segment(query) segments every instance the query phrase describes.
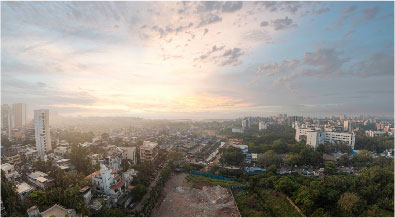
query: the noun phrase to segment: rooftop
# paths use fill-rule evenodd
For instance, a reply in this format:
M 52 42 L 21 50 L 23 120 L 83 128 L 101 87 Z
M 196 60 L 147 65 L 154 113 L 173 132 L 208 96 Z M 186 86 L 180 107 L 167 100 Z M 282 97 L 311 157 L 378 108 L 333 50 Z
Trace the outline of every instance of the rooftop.
M 41 213 L 42 217 L 65 217 L 69 216 L 69 214 L 74 210 L 72 209 L 66 209 L 56 204 L 55 205 L 45 211 Z
M 122 187 L 125 183 L 124 179 L 123 181 L 122 179 L 121 181 L 117 183 L 117 184 L 110 187 L 110 189 L 114 190 L 115 189 Z
M 30 174 L 29 173 L 29 177 L 34 178 L 32 179 L 37 179 L 38 177 L 42 177 L 49 176 L 47 174 L 40 171 L 35 171 L 37 172 L 34 172 Z
M 156 147 L 157 145 L 158 147 L 158 143 L 154 142 L 146 141 L 144 141 L 143 145 L 139 148 L 142 149 L 152 149 Z
M 24 182 L 18 185 L 17 186 L 17 191 L 20 195 L 20 193 L 24 193 L 24 192 L 32 190 L 32 187 L 31 186 Z

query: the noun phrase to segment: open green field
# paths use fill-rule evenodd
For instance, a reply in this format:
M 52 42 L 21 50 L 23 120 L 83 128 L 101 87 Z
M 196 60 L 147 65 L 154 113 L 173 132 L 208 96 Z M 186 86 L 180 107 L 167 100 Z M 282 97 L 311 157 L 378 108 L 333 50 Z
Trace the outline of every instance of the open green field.
M 192 185 L 192 187 L 201 189 L 204 186 L 214 186 L 219 185 L 226 188 L 230 188 L 232 186 L 239 186 L 244 185 L 239 182 L 235 181 L 229 181 L 217 179 L 215 179 L 203 176 L 191 174 L 190 174 L 186 176 L 186 181 Z
M 246 217 L 299 217 L 301 216 L 295 208 L 289 203 L 287 199 L 280 195 L 274 190 L 261 190 L 260 193 L 251 193 L 246 190 L 234 190 L 233 193 L 239 209 L 241 216 Z

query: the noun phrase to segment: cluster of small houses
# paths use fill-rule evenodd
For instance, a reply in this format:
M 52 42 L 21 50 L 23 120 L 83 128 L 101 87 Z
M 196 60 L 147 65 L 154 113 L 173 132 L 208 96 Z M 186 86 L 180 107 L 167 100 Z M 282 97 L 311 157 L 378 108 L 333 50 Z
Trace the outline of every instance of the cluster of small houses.
M 132 198 L 131 191 L 134 187 L 131 184 L 137 173 L 134 169 L 122 170 L 122 160 L 127 159 L 133 166 L 137 160 L 135 147 L 119 147 L 112 145 L 105 146 L 105 155 L 91 154 L 87 157 L 92 161 L 92 164 L 100 164 L 100 170 L 94 172 L 86 177 L 92 181 L 92 187 L 84 187 L 79 191 L 83 197 L 85 202 L 94 213 L 104 207 L 120 207 L 125 208 L 130 205 Z M 35 190 L 46 190 L 50 187 L 54 186 L 55 182 L 48 174 L 34 169 L 30 163 L 22 163 L 21 157 L 32 148 L 28 146 L 16 146 L 17 151 L 12 153 L 8 151 L 8 156 L 2 156 L 3 162 L 1 167 L 7 179 L 15 184 L 18 196 L 22 201 L 29 196 L 29 194 Z M 76 168 L 70 163 L 70 159 L 64 158 L 65 154 L 69 151 L 70 147 L 67 142 L 63 141 L 55 148 L 53 153 L 47 154 L 44 161 L 50 161 L 64 171 L 71 171 Z M 27 211 L 29 216 L 76 216 L 74 209 L 66 209 L 59 205 L 56 205 L 41 213 L 35 205 Z M 90 146 L 91 143 L 84 143 L 79 146 Z M 34 155 L 32 155 L 31 160 L 35 160 Z
M 259 159 L 262 154 L 254 153 L 248 153 L 248 145 L 243 145 L 239 143 L 241 142 L 236 140 L 234 141 L 231 140 L 230 143 L 231 146 L 241 149 L 241 150 L 245 156 L 243 164 L 245 166 L 244 169 L 247 173 L 252 174 L 261 173 L 266 172 L 266 169 L 260 168 L 255 166 L 255 162 L 259 160 Z M 286 170 L 277 170 L 280 175 L 295 173 L 302 174 L 308 176 L 314 176 L 318 177 L 323 175 L 324 171 L 324 167 L 317 170 L 308 169 L 303 167 L 301 170 L 294 171 Z M 341 153 L 335 152 L 331 154 L 324 154 L 323 157 L 324 161 L 332 161 L 336 162 L 342 155 L 348 155 Z M 374 157 L 380 157 L 382 156 L 388 158 L 394 158 L 394 149 L 389 149 L 379 154 L 371 152 Z M 345 167 L 341 167 L 339 170 L 346 173 L 353 174 L 357 174 L 357 172 L 352 168 Z M 353 150 L 351 156 L 357 154 L 360 150 Z M 224 167 L 230 169 L 241 169 L 238 167 Z

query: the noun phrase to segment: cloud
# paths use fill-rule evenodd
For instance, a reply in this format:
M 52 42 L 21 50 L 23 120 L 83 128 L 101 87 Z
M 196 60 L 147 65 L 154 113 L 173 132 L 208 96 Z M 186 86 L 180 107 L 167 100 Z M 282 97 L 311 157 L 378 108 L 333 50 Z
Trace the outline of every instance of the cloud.
M 348 13 L 352 13 L 357 10 L 358 6 L 356 5 L 352 5 L 348 6 L 343 9 L 343 13 L 348 14 Z
M 272 1 L 260 1 L 254 3 L 257 4 L 263 5 L 264 9 L 270 12 L 283 11 L 292 13 L 296 13 L 302 6 L 303 5 L 299 2 L 285 1 L 278 2 Z
M 203 2 L 199 2 L 199 3 L 196 8 L 196 12 L 198 13 L 202 13 L 216 11 L 218 12 L 221 11 L 225 13 L 229 13 L 237 11 L 241 9 L 242 9 L 243 3 L 244 2 L 236 2 L 228 1 L 224 2 L 216 1 L 205 1 Z
M 240 48 L 233 48 L 228 50 L 223 53 L 223 57 L 226 59 L 223 61 L 222 60 L 221 66 L 231 65 L 235 66 L 241 64 L 241 60 L 240 62 L 239 57 L 244 53 L 242 53 Z
M 374 19 L 378 13 L 380 9 L 379 6 L 375 5 L 367 9 L 363 10 L 363 15 L 366 20 Z
M 358 76 L 363 77 L 384 76 L 394 76 L 394 56 L 392 52 L 392 54 L 388 54 L 383 52 L 378 52 L 371 55 L 365 60 L 357 62 L 352 65 L 351 70 L 352 74 Z
M 352 34 L 353 33 L 355 33 L 355 30 L 353 30 L 346 32 L 344 35 L 344 37 L 346 37 Z
M 208 12 L 210 12 L 214 10 L 220 10 L 223 4 L 223 2 L 215 1 L 203 1 L 205 2 L 200 2 L 196 8 L 197 13 Z
M 302 70 L 299 74 L 317 75 L 322 76 L 328 76 L 335 73 L 341 73 L 341 68 L 343 64 L 349 61 L 349 58 L 343 58 L 339 57 L 344 53 L 331 48 L 324 49 L 317 49 L 313 52 L 306 52 L 303 58 L 303 64 L 315 67 Z
M 215 23 L 223 21 L 222 20 L 222 18 L 217 15 L 213 14 L 208 14 L 204 16 L 201 16 L 201 19 L 199 24 L 198 27 L 200 27 Z
M 280 30 L 287 29 L 292 27 L 296 27 L 298 25 L 294 24 L 293 25 L 293 20 L 289 18 L 286 16 L 285 18 L 281 19 L 277 19 L 273 21 L 272 20 L 272 25 L 273 25 L 275 30 Z
M 264 27 L 269 25 L 269 22 L 267 21 L 262 21 L 260 24 L 261 27 Z
M 327 8 L 321 8 L 317 10 L 314 9 L 312 12 L 314 14 L 320 15 L 326 13 L 330 11 L 330 8 L 326 7 Z
M 222 7 L 222 12 L 234 12 L 241 9 L 243 5 L 243 2 L 234 2 L 228 1 L 224 3 Z
M 289 73 L 294 70 L 299 66 L 300 62 L 299 60 L 283 60 L 280 64 L 276 63 L 263 65 L 259 65 L 258 68 L 258 73 L 262 73 L 267 76 L 279 75 L 280 74 Z
M 207 34 L 209 30 L 206 28 L 204 30 L 203 36 Z
M 263 74 L 268 77 L 281 75 L 286 74 L 286 75 L 282 77 L 276 78 L 272 84 L 273 88 L 283 84 L 290 86 L 288 83 L 299 77 L 309 76 L 314 77 L 328 77 L 334 75 L 340 75 L 345 73 L 342 68 L 346 62 L 347 62 L 351 59 L 347 58 L 343 58 L 340 56 L 344 53 L 331 48 L 321 48 L 311 52 L 305 52 L 304 56 L 299 60 L 295 59 L 291 60 L 284 60 L 280 63 L 274 63 L 263 65 L 258 65 L 258 74 Z
M 189 29 L 194 26 L 193 22 L 189 22 L 189 24 L 187 25 L 180 25 L 176 27 L 170 24 L 165 27 L 160 27 L 157 25 L 152 26 L 152 28 L 151 29 L 158 33 L 160 33 L 159 34 L 161 38 L 168 35 L 168 34 L 175 33 L 177 34 L 178 33 L 185 31 Z
M 209 51 L 202 55 L 198 58 L 194 59 L 197 60 L 203 60 L 211 56 L 211 54 L 212 54 L 219 51 L 223 50 L 225 46 L 223 46 L 217 47 L 215 44 Z
M 358 6 L 356 5 L 349 5 L 343 9 L 342 13 L 338 18 L 338 19 L 325 29 L 325 31 L 329 31 L 333 30 L 338 29 L 338 28 L 343 26 L 345 21 L 347 21 L 350 17 L 354 15 L 354 13 L 358 8 Z

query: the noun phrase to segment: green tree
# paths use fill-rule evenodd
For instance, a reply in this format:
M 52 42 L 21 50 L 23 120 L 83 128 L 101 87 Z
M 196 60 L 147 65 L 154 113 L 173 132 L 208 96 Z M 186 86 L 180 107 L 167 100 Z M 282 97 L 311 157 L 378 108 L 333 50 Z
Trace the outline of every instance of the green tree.
M 351 162 L 351 161 L 348 154 L 343 154 L 337 161 L 340 166 L 350 166 Z
M 325 165 L 325 174 L 328 175 L 332 175 L 336 174 L 338 169 L 337 168 L 336 164 L 333 162 L 326 162 Z
M 15 189 L 15 187 L 12 182 L 11 182 L 6 179 L 5 174 L 3 170 L 1 170 L 1 198 L 8 215 L 10 216 L 11 215 L 17 210 L 17 195 Z
M 277 182 L 276 181 L 274 186 L 276 190 L 281 192 L 287 195 L 291 196 L 293 192 L 297 190 L 298 189 L 298 185 L 288 177 L 287 176 L 283 176 Z
M 353 166 L 360 167 L 366 167 L 370 165 L 373 161 L 373 157 L 371 153 L 367 150 L 360 150 L 357 154 L 352 157 L 352 162 Z
M 270 151 L 266 151 L 263 155 L 260 156 L 259 161 L 263 166 L 268 167 L 272 165 L 279 166 L 280 162 L 280 160 L 277 154 L 277 153 L 272 150 L 268 150 Z
M 233 147 L 228 147 L 230 148 L 225 148 L 222 155 L 220 160 L 221 164 L 224 164 L 234 166 L 238 166 L 242 163 L 244 159 L 244 155 L 241 150 L 241 149 Z
M 75 166 L 76 170 L 80 172 L 85 176 L 89 175 L 91 173 L 96 169 L 93 167 L 91 162 L 87 156 L 89 155 L 89 150 L 88 148 L 84 148 L 77 145 L 73 145 L 69 154 L 68 155 L 70 159 L 71 164 L 73 164 Z
M 356 216 L 360 215 L 362 211 L 364 211 L 366 205 L 364 201 L 356 194 L 355 193 L 345 192 L 340 198 L 338 202 L 338 204 L 345 216 Z
M 137 184 L 132 191 L 133 201 L 136 202 L 140 201 L 147 191 L 147 187 L 141 184 Z
M 301 156 L 298 154 L 294 153 L 290 153 L 285 156 L 284 162 L 286 165 L 291 167 L 291 170 L 293 170 L 294 165 L 295 165 L 301 162 Z

